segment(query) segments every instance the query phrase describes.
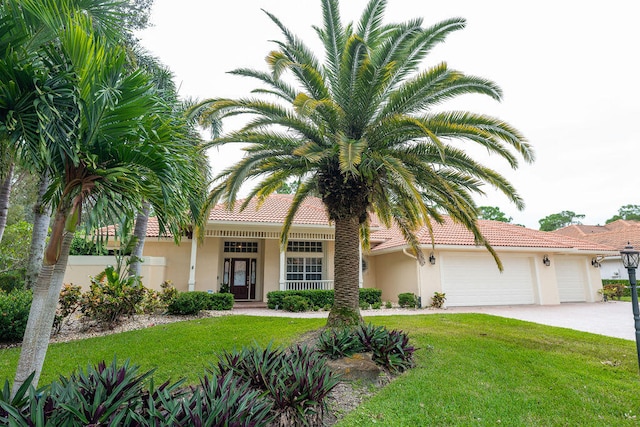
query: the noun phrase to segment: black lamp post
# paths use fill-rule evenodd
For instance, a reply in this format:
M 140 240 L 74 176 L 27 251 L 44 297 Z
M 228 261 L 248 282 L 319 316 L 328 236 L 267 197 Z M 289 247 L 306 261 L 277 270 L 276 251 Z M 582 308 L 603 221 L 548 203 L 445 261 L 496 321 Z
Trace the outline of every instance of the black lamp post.
M 640 312 L 638 304 L 638 298 L 636 278 L 636 270 L 640 262 L 640 252 L 636 250 L 629 244 L 620 253 L 624 267 L 628 270 L 629 281 L 631 286 L 632 304 L 633 313 L 635 324 L 635 334 L 638 359 L 638 363 L 640 368 Z

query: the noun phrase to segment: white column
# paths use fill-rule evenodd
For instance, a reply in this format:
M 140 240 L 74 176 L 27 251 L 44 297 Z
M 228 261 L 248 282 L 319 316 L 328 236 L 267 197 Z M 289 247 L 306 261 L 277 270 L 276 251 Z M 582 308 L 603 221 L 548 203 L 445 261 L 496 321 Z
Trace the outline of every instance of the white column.
M 197 240 L 194 235 L 192 239 L 191 250 L 190 265 L 189 276 L 188 287 L 188 291 L 195 291 L 195 280 L 196 268 L 197 246 Z
M 362 248 L 362 244 L 360 244 L 359 247 L 359 287 L 362 288 L 363 286 L 363 274 L 362 263 L 363 259 Z
M 280 245 L 280 263 L 279 278 L 279 282 L 280 290 L 285 290 L 285 285 L 286 285 L 285 281 L 286 267 L 286 251 L 283 251 L 283 249 Z

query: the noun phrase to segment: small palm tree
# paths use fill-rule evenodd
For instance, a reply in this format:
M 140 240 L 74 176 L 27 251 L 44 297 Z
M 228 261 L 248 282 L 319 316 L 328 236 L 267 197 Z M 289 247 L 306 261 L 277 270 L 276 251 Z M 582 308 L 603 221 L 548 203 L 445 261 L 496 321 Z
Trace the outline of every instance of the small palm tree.
M 46 351 L 58 297 L 63 279 L 74 231 L 84 221 L 91 228 L 133 218 L 133 213 L 141 208 L 143 201 L 148 201 L 157 215 L 162 230 L 169 229 L 177 241 L 186 224 L 191 224 L 190 207 L 196 209 L 201 206 L 193 195 L 201 189 L 207 175 L 201 170 L 203 153 L 195 147 L 182 144 L 183 139 L 169 121 L 171 110 L 156 94 L 148 76 L 140 70 L 132 70 L 127 63 L 127 52 L 122 46 L 111 43 L 95 34 L 92 19 L 84 15 L 62 15 L 56 44 L 62 59 L 75 76 L 74 89 L 78 95 L 75 126 L 70 138 L 49 145 L 47 153 L 52 181 L 46 196 L 54 206 L 54 219 L 48 245 L 45 251 L 44 264 L 33 290 L 33 300 L 14 384 L 14 392 L 35 371 L 33 382 L 37 383 Z
M 203 102 L 210 114 L 220 118 L 241 114 L 252 116 L 243 128 L 213 141 L 212 145 L 246 143 L 244 159 L 220 173 L 210 196 L 211 201 L 222 200 L 233 206 L 243 181 L 251 178 L 260 180 L 247 199 L 256 196 L 263 199 L 291 179 L 299 182 L 282 234 L 283 246 L 296 210 L 308 195 L 319 194 L 335 227 L 335 302 L 328 319 L 329 327 L 361 322 L 358 304 L 359 251 L 362 237 L 367 242 L 369 219 L 373 212 L 385 226 L 396 224 L 422 263 L 424 258 L 415 235 L 417 229 L 443 220 L 442 214 L 448 214 L 470 230 L 479 244 L 485 245 L 499 263 L 498 258 L 477 227 L 478 209 L 471 196 L 483 193 L 484 185 L 496 187 L 520 208 L 524 205 L 511 184 L 497 172 L 477 162 L 450 142 L 475 143 L 504 158 L 515 169 L 518 155 L 528 162 L 533 160 L 533 151 L 519 132 L 501 120 L 468 112 L 440 111 L 435 108 L 445 101 L 466 94 L 482 94 L 499 100 L 502 92 L 493 82 L 450 69 L 445 62 L 421 70 L 424 57 L 450 33 L 463 28 L 466 22 L 458 17 L 424 28 L 421 19 L 390 25 L 383 25 L 384 0 L 370 0 L 357 24 L 342 25 L 338 0 L 322 0 L 324 26 L 315 29 L 324 47 L 324 63 L 274 16 L 266 12 L 285 37 L 267 57 L 270 73 L 244 68 L 232 72 L 237 75 L 255 78 L 267 86 L 253 92 L 268 98 L 213 99 Z

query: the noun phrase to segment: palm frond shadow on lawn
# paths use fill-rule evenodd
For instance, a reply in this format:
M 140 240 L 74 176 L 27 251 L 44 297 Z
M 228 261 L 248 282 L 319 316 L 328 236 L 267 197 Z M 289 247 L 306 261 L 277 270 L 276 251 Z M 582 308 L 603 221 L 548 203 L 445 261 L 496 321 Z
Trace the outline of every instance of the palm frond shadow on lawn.
M 339 422 L 338 426 L 389 425 L 496 425 L 636 425 L 640 404 L 630 397 L 640 393 L 640 385 L 634 342 L 481 314 L 432 314 L 430 315 L 370 317 L 366 321 L 407 332 L 416 348 L 417 366 L 402 374 Z M 116 355 L 119 360 L 129 359 L 143 370 L 156 368 L 155 381 L 174 380 L 185 377 L 190 384 L 196 384 L 219 350 L 255 344 L 287 345 L 301 340 L 304 334 L 324 326 L 325 320 L 239 316 L 224 316 L 163 325 L 108 336 L 52 345 L 46 358 L 41 385 L 82 366 L 102 360 L 110 360 Z M 12 377 L 16 367 L 19 348 L 0 350 L 0 381 Z

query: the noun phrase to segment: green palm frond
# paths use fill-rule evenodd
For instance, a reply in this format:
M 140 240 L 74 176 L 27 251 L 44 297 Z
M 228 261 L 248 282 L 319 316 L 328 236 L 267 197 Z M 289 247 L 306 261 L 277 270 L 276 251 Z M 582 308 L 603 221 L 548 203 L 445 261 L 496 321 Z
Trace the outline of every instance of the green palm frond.
M 348 173 L 356 175 L 359 175 L 358 166 L 360 164 L 364 150 L 368 147 L 366 140 L 363 139 L 355 140 L 348 138 L 345 135 L 339 134 L 337 143 L 339 150 L 339 162 L 340 168 L 343 173 Z
M 231 71 L 230 74 L 254 78 L 265 83 L 273 89 L 269 91 L 265 90 L 261 90 L 265 93 L 273 94 L 279 97 L 285 101 L 292 102 L 295 98 L 297 94 L 294 88 L 271 74 L 251 69 L 242 68 Z M 274 72 L 277 76 L 281 73 Z
M 343 54 L 346 37 L 341 22 L 339 10 L 339 4 L 337 0 L 322 0 L 322 8 L 324 25 L 321 39 L 323 43 L 327 57 L 328 78 L 332 85 L 336 87 L 341 68 L 341 58 Z
M 382 24 L 383 15 L 386 8 L 387 2 L 386 0 L 371 0 L 367 5 L 360 18 L 357 28 L 357 34 L 369 45 L 375 45 L 378 39 L 383 32 L 384 28 Z

